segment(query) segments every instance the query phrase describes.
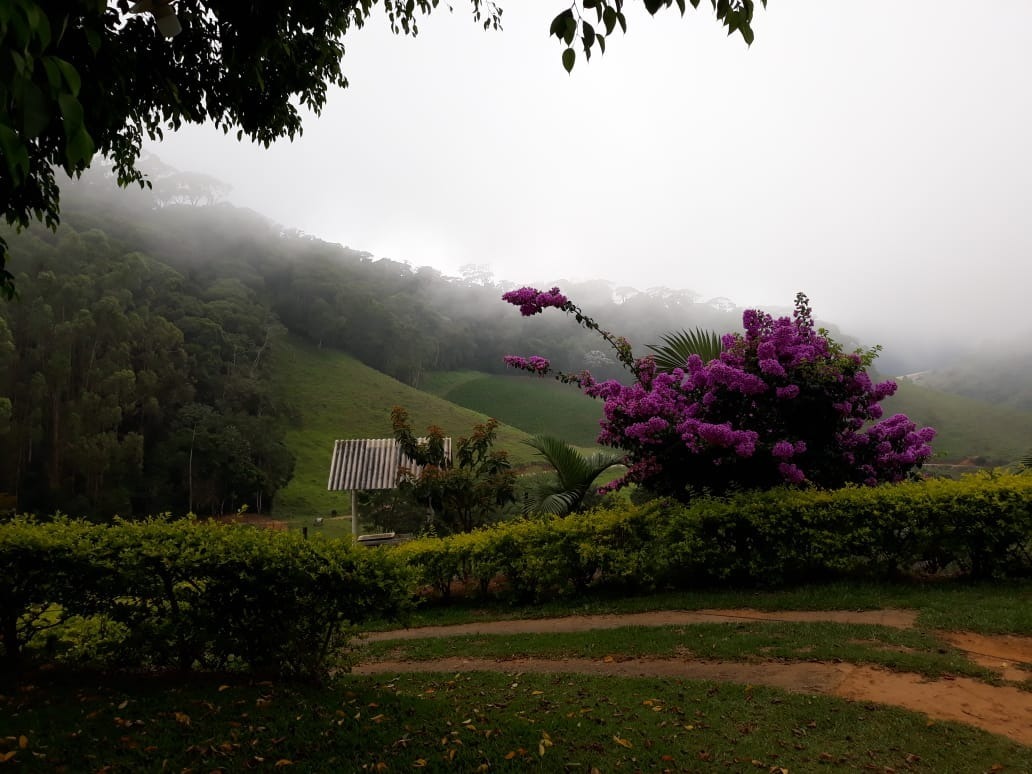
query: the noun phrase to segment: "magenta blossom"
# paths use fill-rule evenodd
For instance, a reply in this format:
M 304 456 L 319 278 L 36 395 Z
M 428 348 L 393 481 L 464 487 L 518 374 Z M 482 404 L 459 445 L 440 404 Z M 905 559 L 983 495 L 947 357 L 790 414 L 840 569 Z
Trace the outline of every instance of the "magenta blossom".
M 605 331 L 555 289 L 545 293 L 525 287 L 504 297 L 530 315 L 552 305 L 574 316 L 581 325 L 600 334 L 613 348 L 635 379 L 628 385 L 612 380 L 597 383 L 588 373 L 555 377 L 578 385 L 585 393 L 604 402 L 598 442 L 624 450 L 628 473 L 609 488 L 635 482 L 661 494 L 687 499 L 695 492 L 723 493 L 743 488 L 763 488 L 785 484 L 836 487 L 852 483 L 872 484 L 905 479 L 931 456 L 932 428 L 918 428 L 902 414 L 881 420 L 881 400 L 895 393 L 895 382 L 874 383 L 866 372 L 877 351 L 847 353 L 814 324 L 806 296 L 798 294 L 794 316 L 777 318 L 756 309 L 743 314 L 744 333 L 725 334 L 719 359 L 707 362 L 692 354 L 682 367 L 661 371 L 652 358 L 635 359 L 628 342 Z M 550 369 L 545 359 L 507 357 L 507 364 L 543 375 Z
M 569 304 L 567 297 L 560 292 L 558 287 L 552 287 L 547 293 L 531 287 L 524 287 L 517 290 L 507 292 L 501 297 L 504 301 L 519 307 L 522 315 L 531 316 L 542 312 L 544 308 L 551 307 L 562 309 Z
M 544 375 L 548 373 L 550 369 L 550 362 L 548 359 L 538 356 L 525 357 L 512 355 L 504 356 L 504 361 L 506 365 L 523 370 L 529 371 L 540 375 Z

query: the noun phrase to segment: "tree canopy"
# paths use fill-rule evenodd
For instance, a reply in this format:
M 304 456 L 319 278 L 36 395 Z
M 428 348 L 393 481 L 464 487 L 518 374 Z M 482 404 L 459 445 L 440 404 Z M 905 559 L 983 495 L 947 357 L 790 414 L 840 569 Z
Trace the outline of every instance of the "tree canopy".
M 143 0 L 130 7 L 130 0 L 7 0 L 0 5 L 0 200 L 6 221 L 22 229 L 35 219 L 54 228 L 59 220 L 60 199 L 56 168 L 76 177 L 89 167 L 96 154 L 111 159 L 120 184 L 147 183 L 137 164 L 144 137 L 159 139 L 164 130 L 204 121 L 267 146 L 277 138 L 293 138 L 302 132 L 301 107 L 320 113 L 330 87 L 349 85 L 341 65 L 346 33 L 365 24 L 379 4 L 393 32 L 416 36 L 419 17 L 435 11 L 440 0 L 260 0 L 248 4 L 229 0 L 201 0 L 173 4 L 173 0 Z M 627 26 L 623 0 L 575 0 L 552 19 L 549 34 L 559 39 L 563 67 L 572 70 L 579 50 L 586 57 L 605 50 L 607 36 Z M 709 0 L 717 17 L 727 28 L 751 43 L 754 0 Z M 491 0 L 470 0 L 474 18 L 487 29 L 501 28 L 502 9 Z M 0 237 L 0 294 L 13 295 L 13 276 L 6 268 L 7 243 Z M 650 15 L 673 6 L 685 13 L 686 0 L 641 0 Z M 687 0 L 696 8 L 701 0 Z

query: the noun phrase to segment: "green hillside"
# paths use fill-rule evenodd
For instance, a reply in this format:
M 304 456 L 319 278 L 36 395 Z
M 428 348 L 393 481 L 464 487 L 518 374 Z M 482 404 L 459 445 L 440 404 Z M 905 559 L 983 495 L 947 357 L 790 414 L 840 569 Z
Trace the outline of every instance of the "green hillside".
M 584 396 L 575 386 L 562 384 L 553 379 L 527 375 L 496 375 L 473 371 L 452 372 L 435 372 L 427 375 L 422 385 L 426 391 L 466 408 L 493 416 L 506 423 L 533 435 L 546 434 L 561 438 L 577 446 L 594 447 L 602 414 L 602 402 Z
M 391 435 L 390 412 L 394 405 L 404 406 L 409 412 L 413 428 L 418 431 L 435 423 L 453 437 L 468 435 L 473 425 L 486 420 L 487 416 L 453 404 L 433 395 L 415 389 L 364 365 L 356 359 L 333 350 L 319 349 L 295 340 L 286 340 L 278 358 L 276 379 L 285 387 L 300 412 L 299 426 L 287 432 L 286 443 L 297 456 L 294 479 L 276 495 L 275 517 L 285 519 L 325 514 L 334 509 L 345 513 L 350 506 L 347 494 L 326 492 L 326 486 L 334 440 L 349 438 L 385 438 Z M 528 434 L 504 424 L 499 429 L 497 448 L 508 450 L 514 462 L 520 464 L 532 461 L 533 451 L 521 442 Z
M 980 464 L 996 465 L 1007 464 L 1021 457 L 1032 445 L 1032 413 L 943 392 L 916 385 L 906 380 L 900 380 L 898 393 L 883 404 L 886 414 L 905 413 L 920 424 L 935 427 L 939 433 L 932 445 L 936 452 L 936 461 L 952 462 L 978 458 Z

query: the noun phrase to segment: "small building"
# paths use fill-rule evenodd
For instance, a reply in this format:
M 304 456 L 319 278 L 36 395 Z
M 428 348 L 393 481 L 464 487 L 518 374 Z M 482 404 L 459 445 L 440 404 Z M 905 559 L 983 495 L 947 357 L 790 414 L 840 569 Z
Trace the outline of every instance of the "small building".
M 419 476 L 423 468 L 402 452 L 399 443 L 393 438 L 382 439 L 362 439 L 336 440 L 332 455 L 327 490 L 332 491 L 348 491 L 351 497 L 352 534 L 358 539 L 357 491 L 392 489 L 397 487 L 403 475 Z M 446 459 L 452 460 L 452 438 L 444 438 L 444 451 Z M 419 438 L 418 443 L 424 443 L 429 439 Z

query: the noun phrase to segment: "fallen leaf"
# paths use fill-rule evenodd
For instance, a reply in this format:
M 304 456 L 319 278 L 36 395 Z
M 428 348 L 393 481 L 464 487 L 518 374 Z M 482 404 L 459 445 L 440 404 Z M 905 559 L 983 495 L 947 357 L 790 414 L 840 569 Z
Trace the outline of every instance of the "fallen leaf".
M 12 750 L 5 753 L 0 754 L 0 763 L 4 763 L 9 761 L 17 754 L 18 750 Z
M 424 758 L 419 758 L 414 762 L 413 767 L 420 768 L 427 766 L 427 762 Z
M 186 714 L 178 711 L 173 713 L 176 722 L 182 725 L 187 726 L 191 726 L 191 718 Z
M 21 750 L 27 749 L 29 741 L 26 735 L 21 735 L 18 739 L 18 745 Z
M 294 765 L 292 760 L 286 759 L 280 759 L 273 765 L 277 768 Z
M 633 748 L 633 744 L 628 740 L 614 735 L 613 740 L 620 745 L 626 748 Z

